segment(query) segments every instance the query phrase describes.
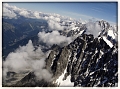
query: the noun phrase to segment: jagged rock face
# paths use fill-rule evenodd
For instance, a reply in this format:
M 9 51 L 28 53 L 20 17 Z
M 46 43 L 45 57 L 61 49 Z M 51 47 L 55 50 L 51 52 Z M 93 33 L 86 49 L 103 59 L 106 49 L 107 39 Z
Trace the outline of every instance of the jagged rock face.
M 110 41 L 111 41 L 111 43 L 115 45 L 116 43 L 117 45 L 118 39 L 118 30 L 114 28 L 117 28 L 114 26 L 109 26 L 111 25 L 107 22 L 102 20 L 100 21 L 98 21 L 98 23 L 102 29 L 102 31 L 101 31 L 99 36 L 101 37 L 104 36 Z
M 53 51 L 50 53 L 49 57 L 46 62 L 51 61 L 51 64 L 53 65 L 47 65 L 47 68 L 51 68 L 52 73 L 53 72 L 55 80 L 54 81 L 64 72 L 65 68 L 67 68 L 67 70 L 64 76 L 64 77 L 68 77 L 66 76 L 71 75 L 71 82 L 74 82 L 74 86 L 90 87 L 97 86 L 102 86 L 106 87 L 115 86 L 118 82 L 118 55 L 117 48 L 114 46 L 111 48 L 106 44 L 102 38 L 96 38 L 94 39 L 93 35 L 82 35 L 84 36 L 80 36 L 76 39 L 70 44 L 66 47 L 63 47 L 59 52 Z
M 47 69 L 53 74 L 52 78 L 53 78 L 51 82 L 47 82 L 43 80 L 37 80 L 36 77 L 33 72 L 31 72 L 22 79 L 15 84 L 10 86 L 32 86 L 32 87 L 36 86 L 47 87 L 51 87 L 60 86 L 59 84 L 62 82 L 56 82 L 63 73 L 64 75 L 64 76 L 61 81 L 65 81 L 69 76 L 71 76 L 69 81 L 75 84 L 72 86 L 87 87 L 110 87 L 118 86 L 118 52 L 117 45 L 113 46 L 112 48 L 104 41 L 102 37 L 96 38 L 93 37 L 93 35 L 89 35 L 83 34 L 83 35 L 78 37 L 71 43 L 67 46 L 61 48 L 58 46 L 56 44 L 54 48 L 53 46 L 53 49 L 46 60 L 46 69 Z

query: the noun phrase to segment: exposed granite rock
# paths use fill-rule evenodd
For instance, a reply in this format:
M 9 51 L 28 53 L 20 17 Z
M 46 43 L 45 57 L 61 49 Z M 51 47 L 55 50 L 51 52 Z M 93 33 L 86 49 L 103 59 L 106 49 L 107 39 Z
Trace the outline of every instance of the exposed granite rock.
M 113 87 L 118 86 L 118 50 L 117 45 L 115 45 L 111 48 L 109 47 L 102 37 L 96 38 L 93 37 L 93 35 L 89 35 L 83 34 L 83 35 L 78 37 L 71 43 L 67 46 L 61 48 L 57 46 L 53 49 L 46 60 L 46 69 L 48 69 L 52 74 L 53 72 L 53 77 L 52 75 L 53 81 L 51 82 L 47 82 L 43 80 L 36 80 L 34 73 L 30 73 L 21 80 L 14 85 L 12 86 L 33 86 L 31 87 L 38 86 L 45 87 L 60 86 L 55 83 L 55 82 L 63 73 L 66 68 L 66 71 L 63 78 L 63 81 L 66 80 L 69 75 L 71 76 L 70 82 L 74 82 L 74 86 L 85 87 Z
M 85 35 L 87 34 L 80 36 L 71 43 L 66 47 L 62 48 L 59 52 L 59 54 L 55 57 L 51 59 L 55 59 L 52 67 L 51 68 L 54 74 L 54 78 L 55 76 L 60 76 L 61 72 L 62 74 L 65 69 L 67 65 L 67 71 L 64 76 L 65 76 L 65 80 L 68 75 L 71 75 L 71 82 L 74 82 L 74 86 L 90 87 L 97 86 L 101 86 L 108 87 L 115 86 L 116 83 L 118 83 L 118 57 L 117 46 L 113 46 L 112 48 L 109 47 L 103 39 L 102 37 L 94 39 L 93 35 Z M 51 56 L 52 54 L 48 55 Z M 56 80 L 57 78 L 57 77 L 55 78 Z

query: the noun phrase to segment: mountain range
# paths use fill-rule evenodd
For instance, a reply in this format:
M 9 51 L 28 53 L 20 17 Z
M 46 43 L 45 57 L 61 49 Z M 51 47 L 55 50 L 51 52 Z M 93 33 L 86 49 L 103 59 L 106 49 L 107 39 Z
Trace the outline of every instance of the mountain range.
M 35 86 L 44 87 L 56 87 L 63 86 L 86 87 L 118 87 L 118 33 L 117 26 L 112 26 L 106 21 L 102 20 L 98 21 L 94 21 L 82 22 L 81 20 L 77 20 L 70 18 L 58 15 L 59 14 L 51 14 L 39 12 L 18 8 L 14 6 L 10 6 L 9 4 L 3 4 L 2 28 L 3 34 L 2 56 L 3 58 L 3 86 L 18 87 L 18 86 L 23 87 L 37 87 Z

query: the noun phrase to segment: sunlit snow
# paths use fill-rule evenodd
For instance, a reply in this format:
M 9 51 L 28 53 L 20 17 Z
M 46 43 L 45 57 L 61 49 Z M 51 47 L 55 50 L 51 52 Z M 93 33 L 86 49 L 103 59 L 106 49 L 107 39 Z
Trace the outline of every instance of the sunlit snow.
M 108 33 L 108 35 L 112 37 L 114 40 L 115 38 L 113 31 L 114 30 L 109 30 Z
M 62 74 L 60 77 L 59 75 L 59 77 L 56 81 L 57 84 L 62 87 L 63 85 L 63 87 L 68 86 L 74 86 L 74 81 L 73 84 L 70 80 L 71 78 L 70 74 L 65 81 L 64 79 L 63 81 L 64 76 L 66 72 L 67 68 L 66 68 Z
M 113 45 L 108 39 L 107 41 L 107 39 L 104 35 L 103 37 L 103 39 L 112 49 Z

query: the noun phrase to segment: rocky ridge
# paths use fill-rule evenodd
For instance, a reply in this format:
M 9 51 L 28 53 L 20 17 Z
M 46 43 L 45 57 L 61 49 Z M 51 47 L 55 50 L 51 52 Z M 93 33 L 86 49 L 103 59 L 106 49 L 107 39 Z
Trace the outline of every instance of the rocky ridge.
M 62 84 L 70 75 L 69 82 L 73 83 L 73 86 L 86 87 L 113 87 L 118 86 L 118 52 L 117 45 L 113 46 L 112 48 L 104 41 L 102 37 L 94 38 L 93 35 L 89 35 L 83 34 L 83 35 L 76 38 L 73 42 L 66 46 L 61 48 L 60 47 L 56 45 L 51 52 L 46 60 L 46 69 L 47 69 L 53 74 L 52 81 L 50 82 L 42 82 L 45 80 L 36 80 L 36 78 L 34 74 L 34 72 L 31 72 L 18 82 L 11 86 L 44 86 L 42 87 L 50 86 L 48 87 L 55 86 L 65 86 L 60 84 Z M 63 81 L 59 81 L 59 80 L 62 74 L 63 77 L 61 78 L 62 80 Z M 70 86 L 69 83 L 68 86 Z

